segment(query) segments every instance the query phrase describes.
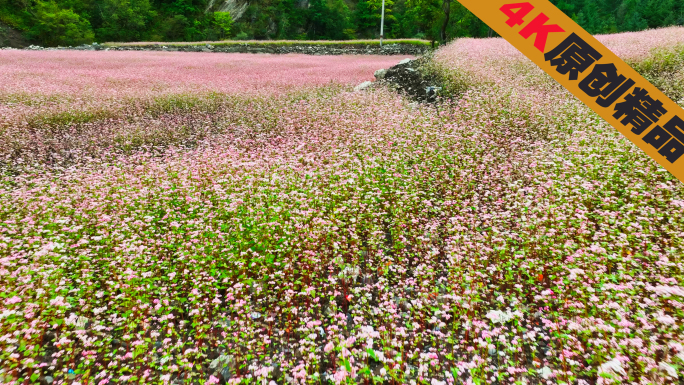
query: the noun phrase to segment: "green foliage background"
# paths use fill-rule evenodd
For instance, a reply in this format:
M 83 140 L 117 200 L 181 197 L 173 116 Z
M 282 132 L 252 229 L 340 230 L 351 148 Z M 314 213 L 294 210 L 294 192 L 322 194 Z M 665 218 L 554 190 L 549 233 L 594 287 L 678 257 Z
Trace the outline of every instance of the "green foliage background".
M 43 45 L 74 45 L 96 41 L 194 41 L 228 39 L 334 39 L 377 38 L 379 34 L 381 0 L 78 0 L 0 0 L 0 21 L 20 31 L 32 42 Z M 385 38 L 424 38 L 436 41 L 444 41 L 459 37 L 483 37 L 497 35 L 455 0 L 386 0 Z M 560 8 L 591 33 L 605 33 L 640 30 L 672 25 L 684 25 L 684 0 L 551 0 Z

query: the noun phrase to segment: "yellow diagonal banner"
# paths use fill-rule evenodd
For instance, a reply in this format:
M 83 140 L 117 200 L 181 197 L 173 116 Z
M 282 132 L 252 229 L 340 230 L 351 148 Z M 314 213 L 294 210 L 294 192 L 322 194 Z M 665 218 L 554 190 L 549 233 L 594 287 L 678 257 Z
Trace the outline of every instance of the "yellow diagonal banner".
M 567 16 L 547 0 L 533 0 L 526 2 L 515 2 L 503 0 L 459 0 L 462 4 L 617 129 L 681 181 L 684 181 L 684 110 L 676 104 Z

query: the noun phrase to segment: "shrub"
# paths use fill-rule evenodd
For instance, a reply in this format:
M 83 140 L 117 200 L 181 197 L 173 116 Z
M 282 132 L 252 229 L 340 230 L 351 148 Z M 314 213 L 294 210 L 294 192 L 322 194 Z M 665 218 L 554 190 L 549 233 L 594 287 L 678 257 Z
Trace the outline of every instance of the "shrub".
M 235 38 L 237 40 L 249 40 L 249 35 L 245 32 L 241 32 L 237 34 Z
M 219 39 L 223 39 L 229 36 L 233 21 L 231 16 L 229 12 L 214 12 L 213 15 L 214 19 L 213 23 L 215 27 L 217 33 L 219 37 Z
M 29 38 L 37 40 L 48 46 L 65 45 L 78 45 L 92 42 L 95 38 L 89 22 L 81 17 L 70 9 L 61 9 L 55 2 L 38 2 L 36 9 L 36 22 L 28 33 Z

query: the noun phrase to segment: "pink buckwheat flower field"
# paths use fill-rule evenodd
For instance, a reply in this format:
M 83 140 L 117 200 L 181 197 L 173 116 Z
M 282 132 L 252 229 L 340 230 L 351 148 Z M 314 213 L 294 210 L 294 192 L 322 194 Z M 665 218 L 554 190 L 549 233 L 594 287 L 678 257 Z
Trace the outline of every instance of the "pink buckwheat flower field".
M 382 85 L 355 92 L 353 87 L 404 57 L 324 57 L 186 53 L 72 52 L 0 51 L 0 284 L 0 383 L 9 384 L 555 384 L 677 384 L 684 376 L 684 186 L 501 39 L 460 39 L 439 49 L 429 60 L 453 93 L 437 104 L 418 104 Z M 600 37 L 603 41 L 677 101 L 684 95 L 684 27 Z

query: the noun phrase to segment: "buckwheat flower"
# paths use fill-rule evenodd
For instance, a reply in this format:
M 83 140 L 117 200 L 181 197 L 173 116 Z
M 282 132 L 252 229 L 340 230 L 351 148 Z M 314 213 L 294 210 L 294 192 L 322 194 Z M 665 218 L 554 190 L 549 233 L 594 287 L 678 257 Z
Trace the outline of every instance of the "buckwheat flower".
M 657 317 L 657 320 L 661 323 L 665 325 L 674 325 L 676 322 L 676 320 L 672 317 L 668 315 L 662 314 Z
M 667 376 L 671 378 L 678 379 L 677 369 L 673 366 L 672 365 L 665 362 L 660 362 L 658 366 L 660 370 L 664 372 Z
M 335 384 L 339 384 L 345 380 L 349 374 L 346 370 L 346 369 L 343 365 L 333 376 L 333 380 Z
M 607 362 L 606 362 L 599 367 L 599 372 L 598 370 L 599 375 L 602 373 L 606 373 L 608 374 L 613 373 L 622 375 L 626 375 L 626 373 L 622 367 L 621 361 L 617 359 L 613 359 Z
M 57 307 L 63 306 L 67 306 L 67 304 L 68 303 L 64 302 L 64 297 L 60 296 L 58 296 L 50 301 L 50 305 Z

